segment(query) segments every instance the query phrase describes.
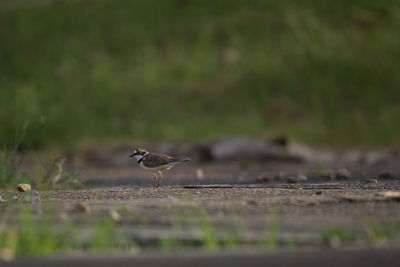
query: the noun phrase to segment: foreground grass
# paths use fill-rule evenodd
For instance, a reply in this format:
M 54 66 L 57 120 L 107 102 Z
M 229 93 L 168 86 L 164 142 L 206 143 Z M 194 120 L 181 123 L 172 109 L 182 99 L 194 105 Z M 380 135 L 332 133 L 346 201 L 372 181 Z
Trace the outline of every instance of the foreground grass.
M 244 248 L 272 249 L 283 248 L 292 248 L 298 246 L 296 239 L 285 241 L 281 239 L 280 230 L 281 225 L 278 209 L 272 209 L 265 226 L 264 233 L 260 233 L 260 238 L 258 242 L 250 241 L 242 236 L 246 231 L 243 223 L 238 227 L 223 229 L 215 223 L 205 211 L 199 207 L 193 206 L 194 217 L 184 213 L 179 213 L 178 218 L 170 227 L 172 235 L 160 236 L 158 242 L 145 242 L 130 235 L 125 224 L 119 221 L 128 214 L 120 215 L 115 209 L 113 213 L 119 216 L 107 216 L 103 214 L 94 218 L 90 213 L 57 212 L 50 210 L 44 204 L 40 209 L 43 213 L 38 213 L 39 203 L 32 202 L 32 207 L 17 205 L 0 204 L 0 260 L 10 260 L 18 256 L 34 255 L 39 256 L 64 253 L 101 252 L 109 253 L 118 252 L 126 252 L 137 253 L 143 250 L 186 251 L 192 249 L 202 249 L 210 251 Z M 360 245 L 360 241 L 365 244 L 375 247 L 390 245 L 391 241 L 400 233 L 399 225 L 381 224 L 366 218 L 361 221 L 364 227 L 363 231 L 355 231 L 339 227 L 328 229 L 322 233 L 320 237 L 305 246 L 329 246 L 333 247 L 344 246 L 348 247 L 355 243 Z M 200 229 L 201 234 L 189 241 L 182 239 L 181 230 L 189 224 L 192 230 L 195 222 Z M 136 228 L 136 224 L 132 222 L 128 228 Z
M 11 224 L 7 223 L 6 218 L 11 214 L 3 214 L 1 218 L 0 231 L 0 258 L 10 259 L 18 255 L 46 255 L 54 253 L 84 251 L 112 251 L 118 249 L 129 249 L 125 246 L 123 246 L 115 240 L 114 223 L 111 218 L 101 218 L 94 226 L 94 230 L 90 237 L 86 239 L 82 237 L 83 232 L 78 225 L 69 220 L 65 219 L 60 222 L 55 222 L 51 216 L 39 219 L 27 210 L 20 212 L 17 224 Z
M 201 1 L 106 1 L 33 1 L 13 0 L 0 2 L 0 121 L 4 122 L 0 134 L 0 143 L 11 144 L 17 128 L 26 121 L 30 121 L 33 128 L 27 142 L 40 146 L 58 143 L 71 143 L 83 138 L 92 139 L 126 137 L 149 140 L 189 140 L 235 134 L 270 136 L 284 134 L 306 142 L 337 146 L 382 146 L 399 145 L 400 128 L 397 121 L 400 116 L 398 63 L 400 59 L 400 1 L 336 1 L 245 1 L 241 0 Z

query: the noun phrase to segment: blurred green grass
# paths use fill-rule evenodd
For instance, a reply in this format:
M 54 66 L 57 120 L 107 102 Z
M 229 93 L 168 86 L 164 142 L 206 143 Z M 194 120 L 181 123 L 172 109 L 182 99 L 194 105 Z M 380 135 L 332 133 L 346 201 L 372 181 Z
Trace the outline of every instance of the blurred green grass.
M 82 140 L 97 140 L 127 138 L 146 140 L 196 140 L 227 135 L 271 136 L 284 134 L 297 140 L 324 146 L 379 147 L 399 145 L 400 91 L 399 63 L 400 59 L 400 2 L 392 0 L 322 1 L 266 1 L 222 0 L 218 1 L 180 0 L 159 1 L 149 0 L 124 1 L 120 0 L 100 0 L 40 1 L 6 0 L 0 2 L 0 144 L 12 144 L 16 130 L 28 120 L 31 124 L 26 142 L 37 147 L 59 144 L 66 145 Z

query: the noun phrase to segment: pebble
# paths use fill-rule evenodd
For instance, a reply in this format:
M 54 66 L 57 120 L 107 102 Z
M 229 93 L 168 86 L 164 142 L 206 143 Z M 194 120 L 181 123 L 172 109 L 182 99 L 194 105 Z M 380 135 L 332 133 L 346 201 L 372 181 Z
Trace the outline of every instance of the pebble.
M 367 178 L 366 183 L 374 183 L 374 184 L 378 183 L 377 179 L 368 179 Z
M 5 202 L 6 202 L 1 196 L 0 194 L 0 203 Z
M 315 194 L 317 195 L 321 195 L 322 193 L 322 191 L 316 191 Z
M 349 170 L 344 168 L 343 169 L 339 169 L 336 174 L 336 179 L 349 179 L 351 178 L 351 174 Z
M 200 180 L 204 178 L 204 173 L 203 169 L 199 168 L 197 169 L 196 170 L 196 178 Z
M 298 183 L 298 180 L 294 177 L 288 177 L 286 181 L 288 182 L 286 183 L 293 184 Z
M 383 171 L 381 172 L 380 172 L 378 176 L 380 177 L 378 178 L 385 179 L 395 179 L 395 175 L 390 171 Z
M 261 175 L 257 177 L 256 180 L 257 183 L 261 183 L 268 182 L 270 181 L 270 177 L 267 175 Z
M 75 205 L 74 210 L 80 213 L 87 213 L 87 214 L 91 212 L 90 206 L 88 204 L 81 202 L 80 202 Z
M 26 192 L 31 190 L 31 185 L 29 184 L 18 184 L 17 189 L 19 192 Z

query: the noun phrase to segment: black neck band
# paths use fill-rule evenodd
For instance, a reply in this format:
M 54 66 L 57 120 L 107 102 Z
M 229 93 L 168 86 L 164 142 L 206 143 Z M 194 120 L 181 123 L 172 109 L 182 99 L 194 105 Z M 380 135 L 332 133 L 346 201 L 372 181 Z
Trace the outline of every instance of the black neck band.
M 149 153 L 147 152 L 143 157 L 138 160 L 139 165 L 143 160 Z

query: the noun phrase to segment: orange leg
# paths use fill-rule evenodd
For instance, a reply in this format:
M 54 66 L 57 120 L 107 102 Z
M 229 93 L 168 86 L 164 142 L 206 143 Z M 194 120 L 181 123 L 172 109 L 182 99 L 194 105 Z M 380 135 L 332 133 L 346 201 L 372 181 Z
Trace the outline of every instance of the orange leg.
M 161 170 L 160 172 L 159 170 L 160 177 L 158 185 L 159 188 L 161 186 L 162 176 Z
M 153 187 L 154 190 L 156 187 L 157 177 L 157 173 L 154 174 L 155 177 Z

